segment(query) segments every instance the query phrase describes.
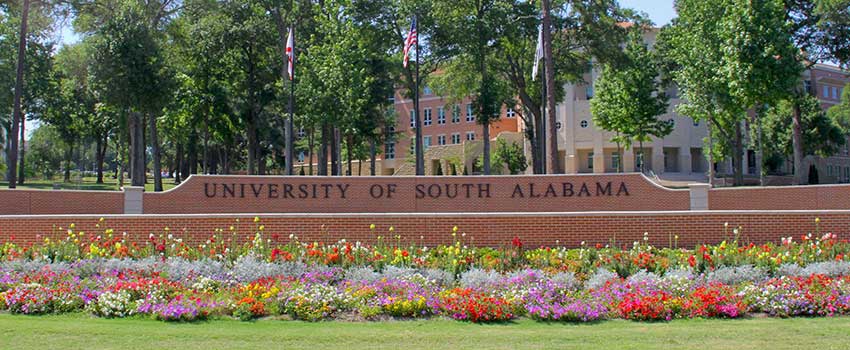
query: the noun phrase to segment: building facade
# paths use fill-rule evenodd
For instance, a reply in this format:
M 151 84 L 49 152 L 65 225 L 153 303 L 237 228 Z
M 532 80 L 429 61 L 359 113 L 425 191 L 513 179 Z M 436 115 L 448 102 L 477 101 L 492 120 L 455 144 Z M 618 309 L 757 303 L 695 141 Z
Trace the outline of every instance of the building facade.
M 616 172 L 618 168 L 628 172 L 640 171 L 642 163 L 646 171 L 658 174 L 696 176 L 707 173 L 709 166 L 703 151 L 707 130 L 706 122 L 699 122 L 675 112 L 676 106 L 681 103 L 675 86 L 666 92 L 670 98 L 668 112 L 657 117 L 671 123 L 674 129 L 669 135 L 643 143 L 642 149 L 637 142 L 627 149 L 610 141 L 614 135 L 594 126 L 589 104 L 594 94 L 594 82 L 600 73 L 599 67 L 591 65 L 583 80 L 587 83 L 565 84 L 565 99 L 556 106 L 557 133 L 562 172 L 567 174 Z M 426 87 L 420 101 L 423 117 L 423 142 L 426 149 L 426 175 L 438 174 L 432 166 L 448 153 L 453 157 L 468 150 L 473 144 L 480 148 L 481 126 L 476 122 L 469 97 L 456 103 L 436 95 Z M 399 89 L 395 95 L 394 105 L 397 117 L 395 130 L 396 139 L 386 144 L 383 174 L 409 175 L 413 173 L 404 164 L 412 164 L 413 118 L 412 100 L 403 98 Z M 850 81 L 850 74 L 834 66 L 818 64 L 805 71 L 801 78 L 806 89 L 820 100 L 824 110 L 839 103 L 844 88 Z M 835 155 L 824 159 L 808 157 L 805 167 L 815 166 L 823 183 L 850 182 L 850 142 Z M 524 125 L 514 109 L 504 108 L 500 120 L 491 125 L 490 133 L 493 140 L 508 132 L 510 140 L 523 136 Z M 755 149 L 746 149 L 743 158 L 744 175 L 758 175 Z M 719 175 L 731 173 L 733 168 L 730 156 L 714 166 Z M 654 44 L 658 30 L 653 28 L 644 35 L 649 46 Z M 530 159 L 530 145 L 523 143 Z M 786 163 L 785 170 L 791 172 L 792 165 Z M 466 168 L 472 162 L 466 160 Z

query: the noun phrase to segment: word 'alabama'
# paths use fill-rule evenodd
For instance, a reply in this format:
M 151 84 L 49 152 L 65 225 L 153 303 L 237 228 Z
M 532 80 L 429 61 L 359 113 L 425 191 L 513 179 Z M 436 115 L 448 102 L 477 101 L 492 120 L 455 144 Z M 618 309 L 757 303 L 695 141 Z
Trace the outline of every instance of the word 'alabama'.
M 625 182 L 608 182 L 574 183 L 569 182 L 542 184 L 531 183 L 499 186 L 479 183 L 447 184 L 419 184 L 409 187 L 401 187 L 397 184 L 376 184 L 355 186 L 351 184 L 329 183 L 318 184 L 264 183 L 243 184 L 235 183 L 204 183 L 204 195 L 209 198 L 324 199 L 346 199 L 353 193 L 356 198 L 367 194 L 373 199 L 398 197 L 400 193 L 412 190 L 415 199 L 464 198 L 537 198 L 619 196 L 631 196 Z M 501 196 L 496 195 L 503 192 Z

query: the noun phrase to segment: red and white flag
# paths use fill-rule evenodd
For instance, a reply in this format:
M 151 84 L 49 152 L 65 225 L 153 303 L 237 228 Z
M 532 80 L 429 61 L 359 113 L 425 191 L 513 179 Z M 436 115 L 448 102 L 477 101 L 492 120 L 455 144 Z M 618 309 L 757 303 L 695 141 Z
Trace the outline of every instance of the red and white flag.
M 409 62 L 410 52 L 415 46 L 417 42 L 417 33 L 416 18 L 414 17 L 411 23 L 410 29 L 406 39 L 404 43 L 404 47 L 403 51 L 404 55 L 403 62 L 403 66 L 407 67 Z
M 290 28 L 287 41 L 286 48 L 286 55 L 288 59 L 288 71 L 289 79 L 293 81 L 294 73 L 294 67 L 293 63 L 295 58 L 294 47 L 294 37 L 293 28 Z

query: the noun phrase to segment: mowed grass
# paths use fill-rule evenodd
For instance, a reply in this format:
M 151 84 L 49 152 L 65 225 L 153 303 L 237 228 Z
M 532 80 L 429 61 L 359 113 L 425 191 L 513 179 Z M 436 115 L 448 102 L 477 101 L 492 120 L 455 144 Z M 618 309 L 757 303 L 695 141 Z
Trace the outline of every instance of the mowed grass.
M 311 322 L 264 320 L 254 322 L 243 322 L 227 319 L 193 323 L 168 323 L 146 319 L 99 319 L 83 314 L 47 316 L 25 316 L 0 314 L 0 348 L 6 349 L 316 349 L 553 349 L 850 349 L 850 318 L 799 318 L 789 319 L 759 318 L 739 320 L 675 320 L 670 322 L 648 323 L 617 320 L 588 324 L 545 323 L 523 320 L 508 323 L 479 325 L 448 320 L 370 322 Z
M 116 191 L 120 190 L 117 181 L 109 176 L 104 176 L 104 184 L 98 184 L 95 177 L 88 177 L 72 179 L 72 181 L 67 183 L 61 178 L 50 179 L 46 180 L 42 178 L 26 178 L 24 184 L 19 184 L 16 188 L 25 189 L 33 189 L 52 190 L 54 184 L 58 184 L 62 190 L 93 190 Z M 163 189 L 166 191 L 176 186 L 173 179 L 169 179 L 163 178 Z M 154 192 L 153 178 L 149 178 L 145 186 L 145 190 L 149 192 Z M 7 188 L 8 182 L 0 181 L 0 188 Z M 125 179 L 124 185 L 130 185 L 129 179 Z

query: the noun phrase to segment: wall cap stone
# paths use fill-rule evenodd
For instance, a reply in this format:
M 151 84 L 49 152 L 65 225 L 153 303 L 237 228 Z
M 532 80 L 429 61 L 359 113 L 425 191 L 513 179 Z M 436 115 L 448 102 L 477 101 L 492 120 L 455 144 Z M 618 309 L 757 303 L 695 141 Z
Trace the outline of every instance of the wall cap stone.
M 844 210 L 830 209 L 826 210 L 695 210 L 673 211 L 615 211 L 593 212 L 483 212 L 413 213 L 406 212 L 394 213 L 220 213 L 198 214 L 117 214 L 96 215 L 88 214 L 51 214 L 29 215 L 0 215 L 0 219 L 20 218 L 25 219 L 40 219 L 65 218 L 79 220 L 103 218 L 107 220 L 111 218 L 119 219 L 126 218 L 148 218 L 152 217 L 163 218 L 210 218 L 239 219 L 259 217 L 262 219 L 267 218 L 289 218 L 294 217 L 317 218 L 366 217 L 399 217 L 403 218 L 416 217 L 467 217 L 471 216 L 486 217 L 565 217 L 586 216 L 590 217 L 605 216 L 656 216 L 679 215 L 688 216 L 715 215 L 727 215 L 744 216 L 774 214 L 823 215 L 835 215 L 850 214 L 850 210 Z

